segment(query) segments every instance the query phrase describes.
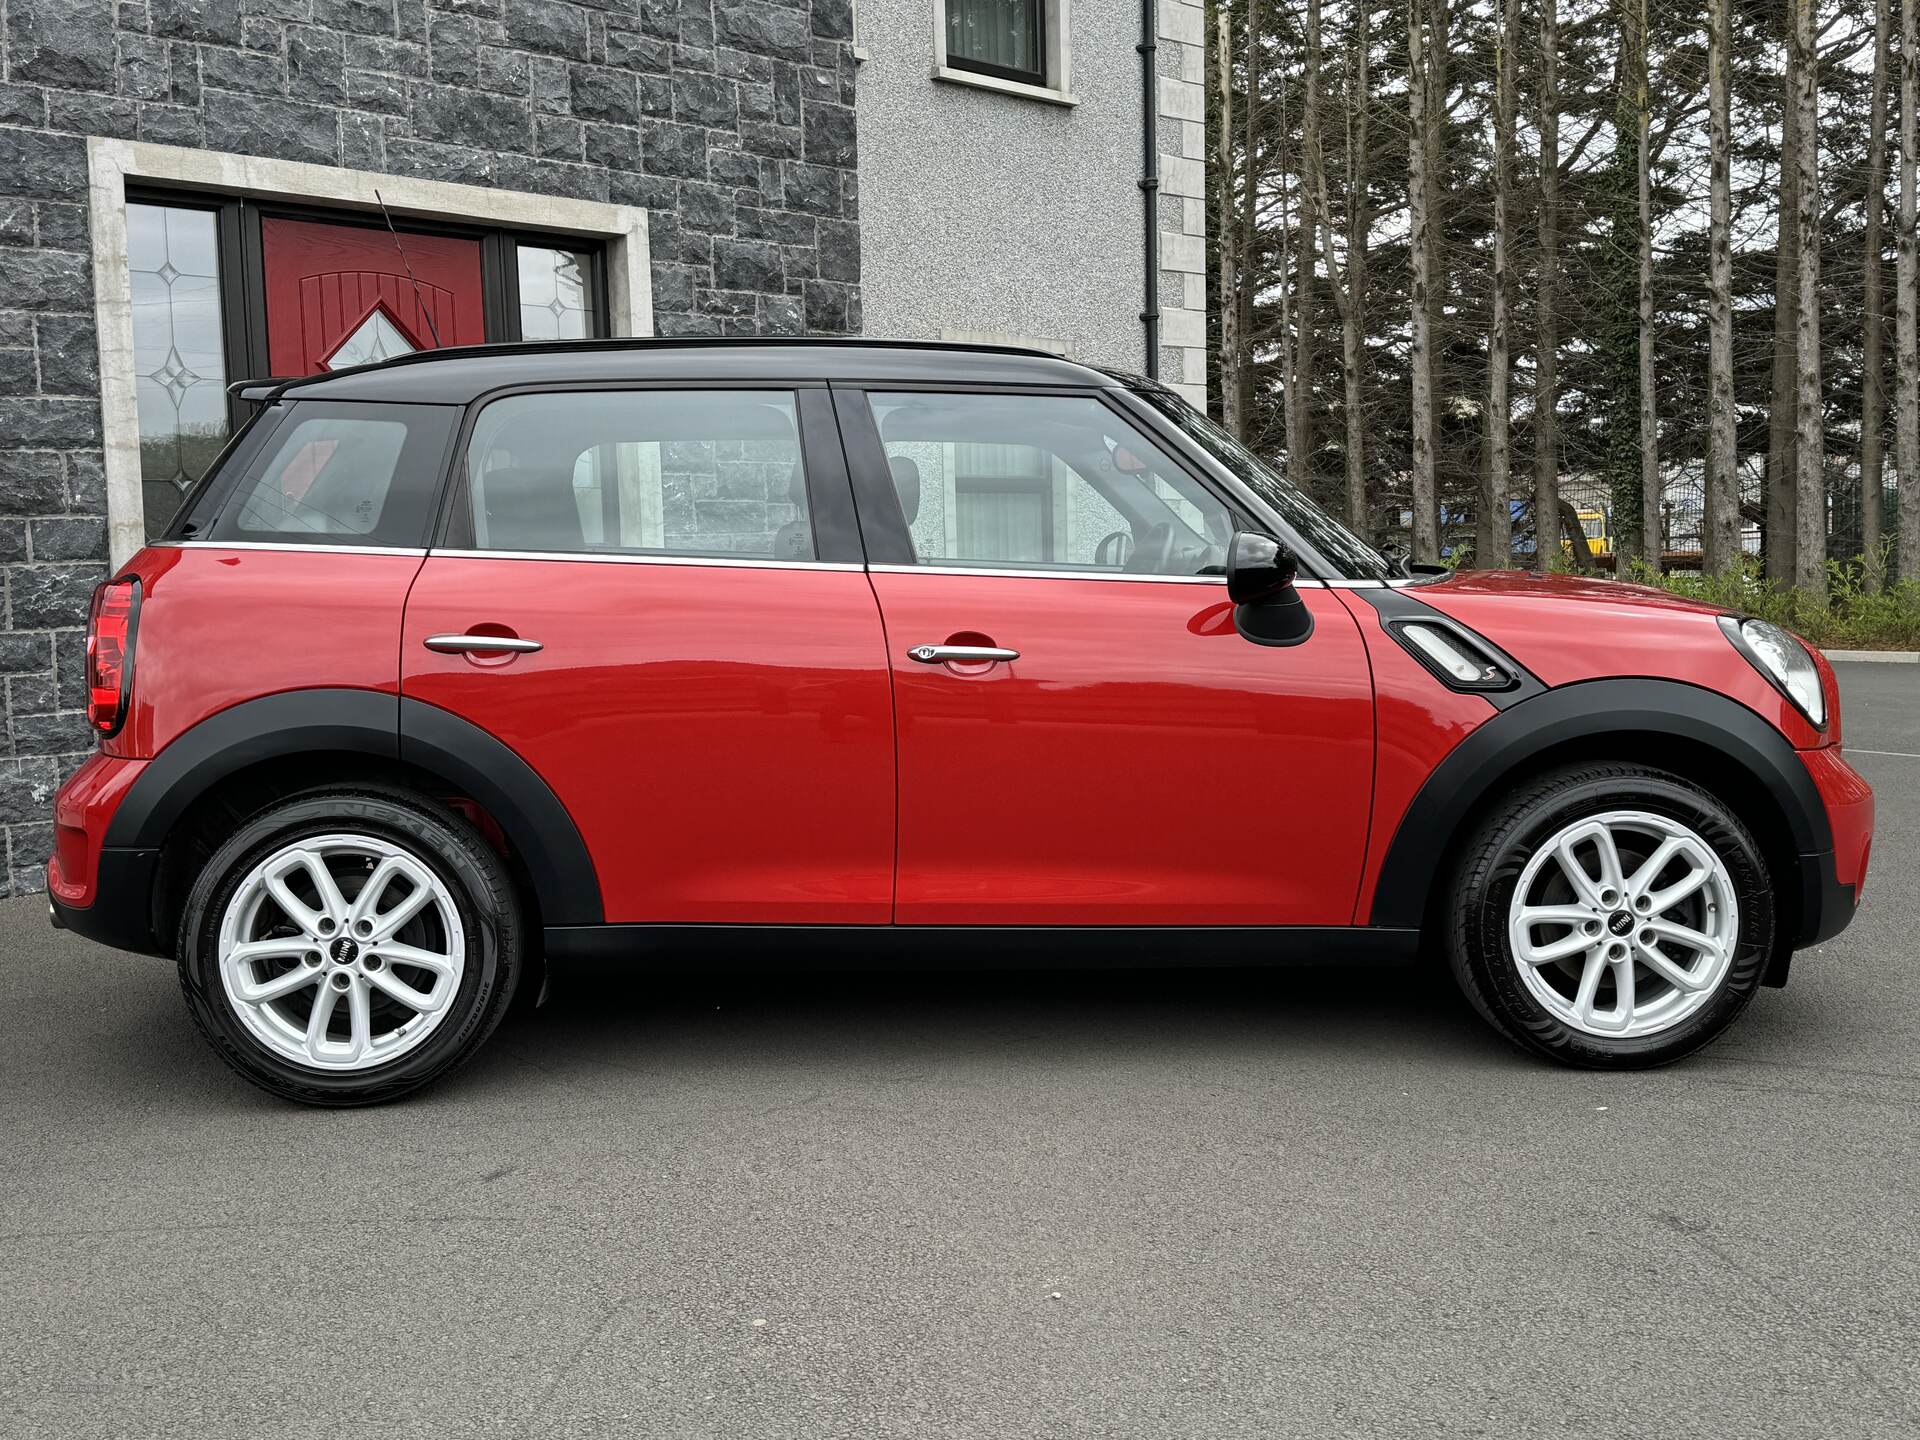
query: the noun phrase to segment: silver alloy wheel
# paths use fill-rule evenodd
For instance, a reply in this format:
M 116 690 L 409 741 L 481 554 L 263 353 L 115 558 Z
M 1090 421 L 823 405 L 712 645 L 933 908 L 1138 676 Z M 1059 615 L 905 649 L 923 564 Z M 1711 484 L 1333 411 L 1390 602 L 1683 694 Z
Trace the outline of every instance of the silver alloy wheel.
M 218 944 L 220 974 L 228 1000 L 248 1031 L 276 1056 L 306 1066 L 333 1072 L 358 1072 L 382 1065 L 418 1047 L 445 1018 L 464 971 L 465 939 L 454 897 L 430 867 L 389 841 L 366 835 L 332 834 L 298 840 L 270 854 L 243 879 L 225 909 Z
M 1724 863 L 1702 836 L 1668 817 L 1621 809 L 1582 819 L 1562 828 L 1539 847 L 1522 871 L 1510 905 L 1508 931 L 1512 954 L 1528 990 L 1556 1019 L 1588 1035 L 1634 1039 L 1671 1029 L 1701 1009 L 1721 987 L 1738 947 L 1739 913 L 1733 883 Z

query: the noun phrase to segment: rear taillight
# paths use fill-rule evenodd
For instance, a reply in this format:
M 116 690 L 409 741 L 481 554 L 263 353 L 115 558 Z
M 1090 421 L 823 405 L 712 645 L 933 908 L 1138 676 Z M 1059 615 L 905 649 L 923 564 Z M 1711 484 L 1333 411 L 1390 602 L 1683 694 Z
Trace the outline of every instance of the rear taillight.
M 140 587 L 138 579 L 126 578 L 103 583 L 94 592 L 86 640 L 87 715 L 89 724 L 103 736 L 112 737 L 124 723 L 132 693 L 135 642 L 140 604 Z

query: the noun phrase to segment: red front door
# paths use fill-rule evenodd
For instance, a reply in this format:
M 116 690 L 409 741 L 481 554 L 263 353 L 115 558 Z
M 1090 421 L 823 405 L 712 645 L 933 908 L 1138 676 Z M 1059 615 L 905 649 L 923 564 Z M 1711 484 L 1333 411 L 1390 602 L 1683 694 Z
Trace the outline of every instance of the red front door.
M 1350 923 L 1366 843 L 1373 754 L 1371 675 L 1360 630 L 1332 592 L 1302 587 L 1316 624 L 1308 641 L 1285 649 L 1257 645 L 1237 634 L 1223 585 L 879 571 L 872 576 L 887 626 L 899 735 L 899 840 L 895 917 L 900 924 L 1341 926 Z M 1019 652 L 1011 663 L 961 665 L 918 663 L 908 652 L 921 644 L 991 645 Z
M 265 217 L 261 222 L 269 355 L 272 374 L 284 376 L 311 374 L 434 347 L 481 343 L 485 335 L 480 243 L 468 238 L 412 234 L 394 235 L 384 228 Z
M 1360 628 L 1332 590 L 1302 586 L 1312 632 L 1292 645 L 1261 645 L 1237 632 L 1222 573 L 1236 517 L 1224 500 L 1099 393 L 941 392 L 926 389 L 842 395 L 840 413 L 864 493 L 860 513 L 885 626 L 897 724 L 899 792 L 895 920 L 902 925 L 1343 926 L 1350 923 L 1367 840 L 1374 746 L 1371 676 Z

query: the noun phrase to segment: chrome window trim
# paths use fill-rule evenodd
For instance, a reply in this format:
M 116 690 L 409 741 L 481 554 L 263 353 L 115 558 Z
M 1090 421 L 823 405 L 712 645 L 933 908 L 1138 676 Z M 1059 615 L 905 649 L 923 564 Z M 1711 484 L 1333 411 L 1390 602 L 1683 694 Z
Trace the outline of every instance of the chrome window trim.
M 348 553 L 419 557 L 480 558 L 735 568 L 832 571 L 1081 580 L 1225 586 L 1225 576 L 1185 576 L 1078 570 L 905 565 L 767 559 L 747 556 L 606 554 L 572 551 L 537 551 L 378 546 L 287 542 L 249 542 L 183 539 L 150 541 L 147 548 L 165 548 L 307 553 Z M 1394 588 L 1409 582 L 1362 579 L 1323 580 L 1302 576 L 1295 584 L 1307 588 L 1346 589 Z
M 985 576 L 1005 578 L 1027 578 L 1213 585 L 1225 586 L 1225 576 L 1193 576 L 1159 575 L 1087 570 L 1049 569 L 1017 569 L 963 566 L 875 564 L 865 567 L 874 573 L 939 575 L 950 576 Z
M 683 566 L 717 568 L 780 569 L 859 572 L 867 568 L 858 563 L 768 559 L 746 556 L 609 554 L 574 551 L 555 551 L 551 552 L 465 548 L 436 548 L 428 552 L 435 558 L 460 558 Z
M 219 550 L 315 553 L 347 553 L 423 557 L 428 553 L 426 547 L 397 547 L 368 545 L 285 542 L 252 542 L 182 539 L 178 540 L 155 540 L 147 542 L 147 548 L 201 548 Z

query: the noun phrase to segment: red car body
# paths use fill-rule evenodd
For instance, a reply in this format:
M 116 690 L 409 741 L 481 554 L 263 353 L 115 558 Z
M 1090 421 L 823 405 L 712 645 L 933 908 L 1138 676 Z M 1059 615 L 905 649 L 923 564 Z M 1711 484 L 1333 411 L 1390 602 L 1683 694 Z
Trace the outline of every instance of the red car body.
M 419 777 L 462 806 L 518 865 L 552 957 L 643 944 L 664 927 L 757 927 L 931 938 L 985 927 L 1065 936 L 1150 934 L 1160 959 L 1188 952 L 1202 934 L 1259 933 L 1264 955 L 1287 932 L 1332 955 L 1354 942 L 1410 948 L 1446 875 L 1450 845 L 1495 788 L 1574 749 L 1649 758 L 1718 783 L 1749 819 L 1787 901 L 1777 980 L 1789 952 L 1844 925 L 1864 881 L 1872 826 L 1872 793 L 1843 757 L 1833 672 L 1819 661 L 1829 721 L 1819 729 L 1727 639 L 1715 608 L 1612 582 L 1505 571 L 1368 582 L 1305 574 L 1297 587 L 1312 633 L 1286 650 L 1247 642 L 1221 580 L 956 573 L 889 562 L 869 538 L 860 560 L 607 564 L 580 557 L 489 554 L 437 540 L 411 547 L 252 546 L 176 537 L 140 551 L 118 573 L 139 583 L 138 638 L 125 716 L 57 796 L 49 894 L 62 924 L 125 948 L 169 952 L 187 866 L 181 843 L 241 781 L 270 787 L 366 759 Z M 1528 678 L 1506 696 L 1451 689 L 1390 632 L 1413 612 L 1455 623 Z M 934 363 L 921 354 L 849 346 L 679 352 L 681 364 L 826 365 L 804 373 L 849 403 L 882 365 Z M 496 377 L 485 352 L 383 371 L 401 401 L 429 382 L 483 393 Z M 1095 389 L 1145 429 L 1154 418 L 1113 378 L 1037 358 L 1006 383 Z M 1015 646 L 1012 664 L 914 664 L 906 648 L 920 643 Z M 539 652 L 436 653 L 421 641 L 446 632 L 539 639 Z M 840 469 L 860 497 L 864 447 L 847 434 Z M 357 395 L 353 374 L 310 382 L 321 397 Z M 595 351 L 582 374 L 598 383 L 609 361 L 648 350 Z M 1223 485 L 1191 447 L 1178 453 Z

